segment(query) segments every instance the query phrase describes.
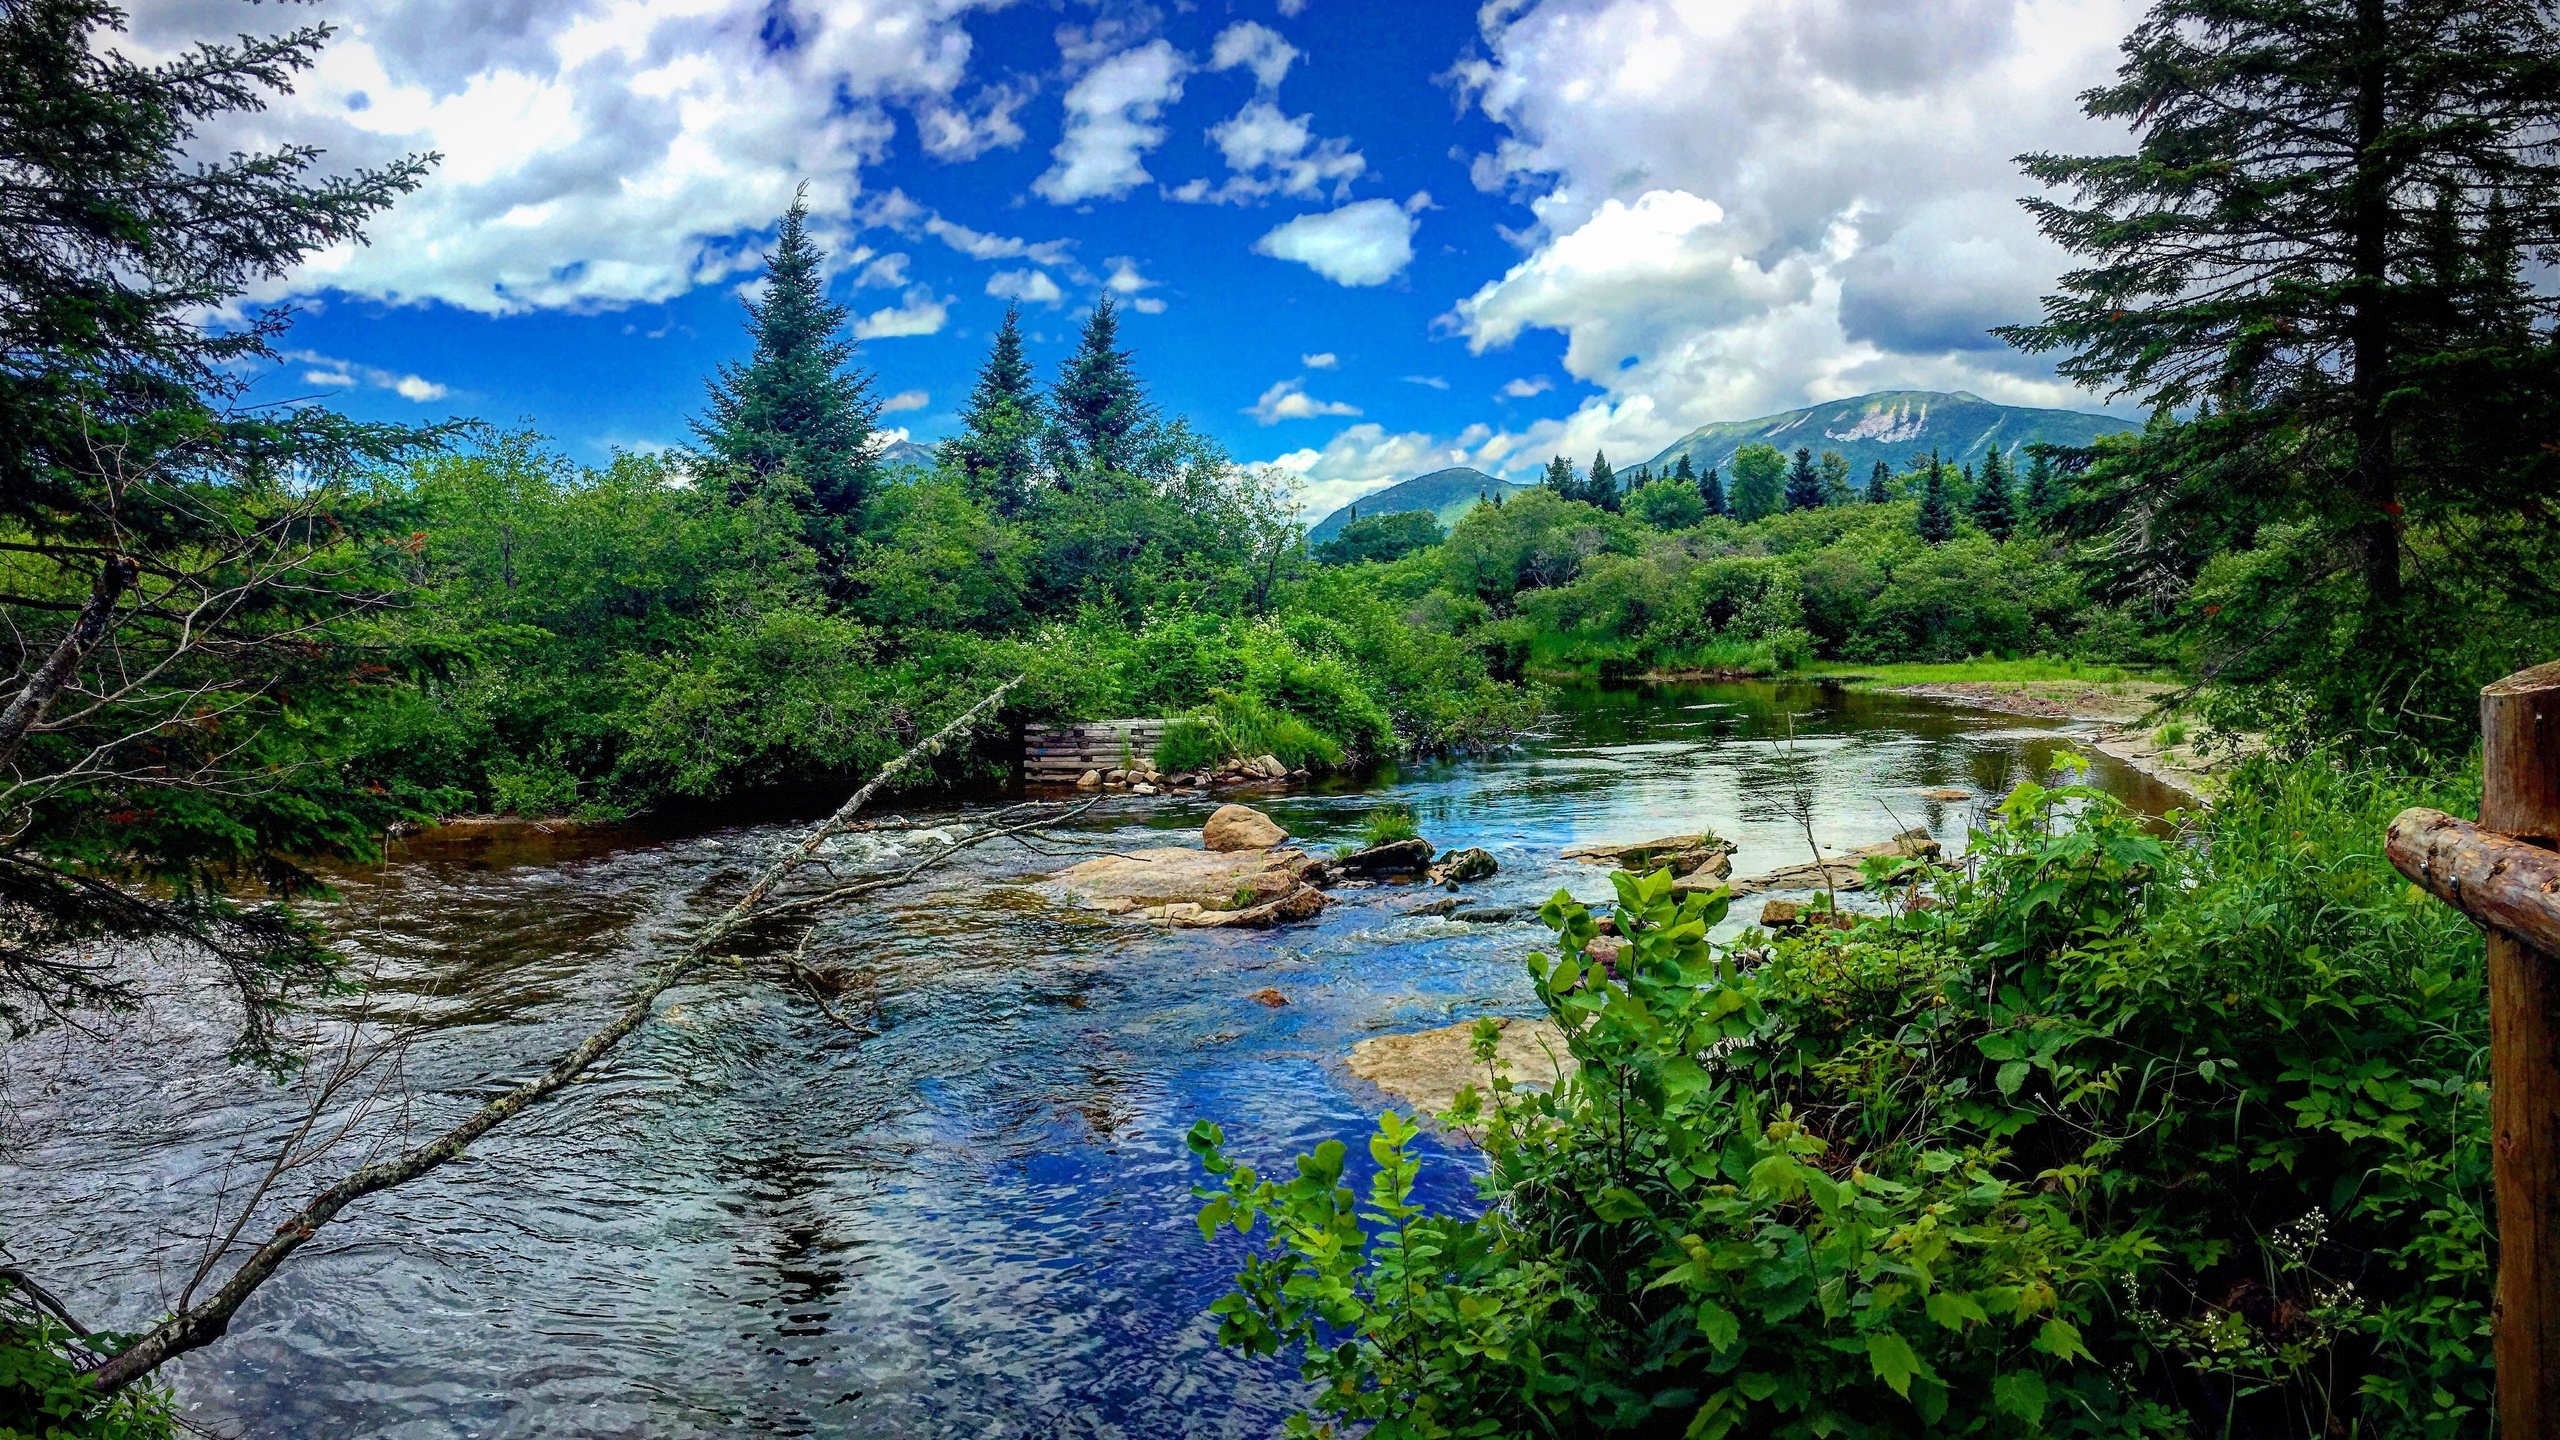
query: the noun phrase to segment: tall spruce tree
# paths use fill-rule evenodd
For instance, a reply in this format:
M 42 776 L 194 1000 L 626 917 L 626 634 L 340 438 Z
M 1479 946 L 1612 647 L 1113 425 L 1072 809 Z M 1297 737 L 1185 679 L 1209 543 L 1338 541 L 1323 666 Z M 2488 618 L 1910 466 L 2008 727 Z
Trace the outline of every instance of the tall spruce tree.
M 1605 451 L 1595 451 L 1595 457 L 1585 482 L 1583 498 L 1588 502 L 1606 510 L 1618 510 L 1619 488 L 1616 476 L 1605 456 Z
M 2028 350 L 2063 352 L 2059 373 L 2086 386 L 2184 414 L 2214 405 L 2149 465 L 2122 467 L 2116 507 L 2148 532 L 2253 533 L 2264 521 L 2309 528 L 2289 594 L 2302 597 L 2342 567 L 2359 581 L 2354 630 L 2396 626 L 2405 586 L 2403 527 L 2414 522 L 2479 526 L 2482 541 L 2554 488 L 2553 461 L 2530 432 L 2546 422 L 2554 356 L 2533 322 L 2549 322 L 2560 294 L 2452 295 L 2441 257 L 2449 246 L 2497 270 L 2503 250 L 2548 251 L 2560 232 L 2560 17 L 2538 0 L 2160 0 L 2126 40 L 2116 82 L 2086 95 L 2089 115 L 2126 122 L 2138 137 L 2130 156 L 2026 156 L 2027 173 L 2064 193 L 2028 201 L 2045 232 L 2087 263 L 2066 275 L 2040 321 L 1997 332 Z M 2252 652 L 2325 667 L 2314 645 L 2267 644 L 2268 614 L 2250 617 Z M 2341 631 L 2321 615 L 2298 608 L 2303 638 Z M 2357 643 L 2353 654 L 2394 656 L 2412 647 Z
M 1956 531 L 1956 513 L 1947 493 L 1946 467 L 1933 456 L 1926 470 L 1920 506 L 1916 518 L 1916 530 L 1920 539 L 1932 545 L 1942 544 L 1953 538 Z
M 2015 525 L 2015 509 L 2007 471 L 1995 446 L 1985 457 L 1968 501 L 1968 516 L 1977 528 L 1999 540 L 2007 540 Z
M 1581 498 L 1580 479 L 1569 459 L 1561 454 L 1552 456 L 1540 481 L 1545 488 L 1562 499 L 1577 500 Z
M 1683 452 L 1678 458 L 1671 478 L 1677 482 L 1693 485 L 1698 482 L 1691 457 L 1687 452 Z
M 1886 504 L 1891 498 L 1891 471 L 1887 462 L 1879 460 L 1874 463 L 1863 496 L 1864 502 L 1872 504 Z
M 1822 480 L 1809 449 L 1798 448 L 1786 480 L 1784 495 L 1785 508 L 1789 510 L 1807 510 L 1822 507 L 1825 498 Z
M 2049 454 L 2039 448 L 2031 453 L 2026 469 L 2021 518 L 2031 527 L 2041 530 L 2049 525 L 2055 512 L 2057 497 L 2054 491 L 2054 467 Z
M 774 249 L 766 258 L 764 294 L 745 303 L 754 350 L 746 363 L 723 362 L 709 385 L 710 409 L 692 425 L 708 454 L 728 470 L 733 490 L 744 492 L 787 474 L 805 488 L 805 503 L 815 515 L 856 524 L 878 476 L 874 436 L 879 408 L 868 374 L 847 369 L 856 352 L 856 342 L 842 333 L 848 311 L 825 296 L 824 251 L 807 236 L 805 190 L 781 217 Z
M 1049 433 L 1053 467 L 1063 485 L 1076 476 L 1128 470 L 1135 461 L 1141 433 L 1156 413 L 1130 363 L 1131 353 L 1118 348 L 1116 304 L 1107 293 L 1098 300 L 1081 333 L 1078 348 L 1065 365 L 1051 393 Z
M 1698 484 L 1707 515 L 1713 517 L 1728 516 L 1731 512 L 1726 492 L 1717 467 L 1710 466 L 1699 480 Z
M 1038 467 L 1040 439 L 1048 421 L 1033 370 L 1025 353 L 1017 306 L 1009 304 L 962 416 L 962 432 L 944 445 L 944 459 L 960 472 L 971 494 L 1003 516 L 1015 516 L 1027 505 Z

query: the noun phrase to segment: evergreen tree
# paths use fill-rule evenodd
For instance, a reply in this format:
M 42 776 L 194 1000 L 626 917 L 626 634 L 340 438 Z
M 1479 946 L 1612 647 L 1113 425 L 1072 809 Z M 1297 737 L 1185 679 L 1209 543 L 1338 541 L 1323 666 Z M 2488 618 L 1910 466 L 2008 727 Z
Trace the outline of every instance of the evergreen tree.
M 1842 506 L 1850 503 L 1856 498 L 1849 482 L 1850 462 L 1838 452 L 1826 450 L 1818 457 L 1824 502 L 1828 506 Z
M 1577 500 L 1581 498 L 1580 479 L 1568 457 L 1559 454 L 1552 457 L 1541 480 L 1543 487 L 1563 499 Z
M 1678 458 L 1672 477 L 1675 481 L 1695 485 L 1698 479 L 1693 467 L 1691 456 L 1684 451 Z
M 1118 348 L 1116 305 L 1107 293 L 1098 300 L 1081 333 L 1078 349 L 1064 365 L 1050 398 L 1052 468 L 1061 478 L 1127 471 L 1135 463 L 1140 433 L 1154 418 L 1154 411 L 1131 365 L 1131 353 Z
M 1809 449 L 1799 448 L 1795 453 L 1792 467 L 1786 479 L 1784 497 L 1785 508 L 1789 510 L 1804 510 L 1822 507 L 1824 499 L 1822 481 Z
M 2054 515 L 2057 497 L 2054 493 L 2054 472 L 2050 456 L 2041 449 L 2031 454 L 2027 468 L 2022 518 L 2032 527 L 2042 529 L 2049 525 Z
M 1874 465 L 1867 483 L 1863 497 L 1866 503 L 1875 504 L 1887 503 L 1891 498 L 1891 474 L 1889 465 L 1884 460 L 1877 460 Z
M 1047 422 L 1033 370 L 1025 353 L 1017 306 L 1009 305 L 961 418 L 963 432 L 944 445 L 943 460 L 960 472 L 970 493 L 1004 517 L 1018 514 L 1028 502 L 1038 463 L 1040 438 Z
M 1916 520 L 1916 528 L 1919 538 L 1932 545 L 1942 544 L 1953 538 L 1956 530 L 1956 514 L 1947 494 L 1945 466 L 1933 458 L 1926 471 L 1922 497 Z
M 2030 351 L 2064 351 L 2059 373 L 2096 391 L 2133 394 L 2157 411 L 2187 413 L 2211 399 L 2218 414 L 2170 436 L 2176 449 L 2114 489 L 2114 504 L 2146 533 L 2214 537 L 2283 522 L 2334 542 L 2297 545 L 2304 594 L 2334 569 L 2333 548 L 2355 555 L 2357 628 L 2391 624 L 2404 592 L 2403 517 L 2487 521 L 2471 534 L 2540 534 L 2507 523 L 2552 484 L 2539 444 L 2553 361 L 2548 346 L 2519 345 L 2516 321 L 2560 311 L 2560 293 L 2513 294 L 2478 305 L 2448 301 L 2436 196 L 2455 192 L 2455 249 L 2548 251 L 2560 225 L 2560 19 L 2539 0 L 2159 0 L 2126 41 L 2117 81 L 2084 97 L 2090 116 L 2127 122 L 2138 136 L 2131 156 L 2026 156 L 2028 173 L 2068 194 L 2028 202 L 2046 233 L 2081 259 L 2037 322 L 1996 332 Z M 2311 637 L 2338 629 L 2302 608 L 2304 647 L 2267 643 L 2264 616 L 2250 618 L 2253 653 L 2312 660 Z M 2486 199 L 2503 194 L 2513 230 L 2492 236 Z M 2388 657 L 2409 647 L 2366 642 L 2352 653 Z M 2522 573 L 2471 555 L 2480 572 Z
M 1605 451 L 1597 451 L 1585 484 L 1583 499 L 1606 510 L 1614 511 L 1619 508 L 1619 488 L 1615 474 L 1605 456 Z
M 1717 467 L 1710 466 L 1698 482 L 1706 514 L 1711 517 L 1730 515 L 1726 492 Z
M 1968 513 L 1974 525 L 1997 540 L 2007 540 L 2014 527 L 2015 515 L 2009 481 L 1996 446 L 1986 455 L 1969 500 Z
M 734 490 L 745 491 L 782 475 L 796 476 L 815 515 L 857 521 L 878 473 L 873 453 L 878 403 L 870 394 L 871 376 L 845 369 L 855 354 L 855 342 L 840 336 L 848 311 L 825 296 L 822 270 L 825 254 L 807 235 L 805 193 L 784 214 L 765 270 L 766 292 L 745 303 L 755 351 L 746 363 L 724 362 L 710 384 L 710 411 L 692 425 L 710 455 L 730 470 Z
M 1741 447 L 1732 458 L 1737 472 L 1730 492 L 1731 514 L 1736 519 L 1750 524 L 1777 512 L 1782 506 L 1787 463 L 1782 453 L 1766 443 L 1755 442 Z

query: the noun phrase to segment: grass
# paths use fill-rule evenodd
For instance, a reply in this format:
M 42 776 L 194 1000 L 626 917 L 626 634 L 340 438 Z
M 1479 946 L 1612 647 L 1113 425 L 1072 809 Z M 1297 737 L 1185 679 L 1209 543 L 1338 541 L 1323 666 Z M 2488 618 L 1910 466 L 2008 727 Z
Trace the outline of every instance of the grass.
M 1982 658 L 1956 662 L 1919 662 L 1872 664 L 1841 662 L 1816 662 L 1801 672 L 1806 677 L 1852 680 L 1891 685 L 1991 682 L 1998 683 L 2065 682 L 2109 685 L 2143 677 L 2122 666 L 2098 665 L 2074 660 L 2045 657 L 2015 659 Z
M 1387 806 L 1368 812 L 1362 823 L 1361 835 L 1366 847 L 1373 847 L 1415 839 L 1419 836 L 1417 822 L 1411 810 L 1403 806 Z

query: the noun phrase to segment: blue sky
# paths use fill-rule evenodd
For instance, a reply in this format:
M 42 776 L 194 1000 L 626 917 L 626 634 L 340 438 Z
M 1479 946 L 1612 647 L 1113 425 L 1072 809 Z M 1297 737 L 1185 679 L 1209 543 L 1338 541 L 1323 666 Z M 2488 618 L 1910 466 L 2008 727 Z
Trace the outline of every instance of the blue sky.
M 1880 388 L 1964 388 L 2012 402 L 2098 407 L 1980 332 L 2028 315 L 2063 263 L 2018 211 L 2014 154 L 2030 148 L 2120 148 L 2124 139 L 2077 116 L 2071 96 L 2107 74 L 2133 10 L 2117 0 L 1502 0 L 1487 6 L 1260 0 L 1168 6 L 840 0 L 322 0 L 338 38 L 291 98 L 206 140 L 215 145 L 316 141 L 342 163 L 431 148 L 445 157 L 419 191 L 375 224 L 370 248 L 320 257 L 256 295 L 305 310 L 261 396 L 327 395 L 355 414 L 529 423 L 580 460 L 684 441 L 710 368 L 744 349 L 738 300 L 776 215 L 803 182 L 892 423 L 927 441 L 944 436 L 1007 297 L 1021 300 L 1042 363 L 1055 364 L 1096 294 L 1115 293 L 1155 396 L 1220 437 L 1241 462 L 1275 462 L 1300 476 L 1314 514 L 1371 487 L 1452 462 L 1522 473 L 1556 450 L 1640 459 L 1693 426 Z M 137 7 L 128 46 L 146 54 L 307 14 L 227 0 L 155 0 Z

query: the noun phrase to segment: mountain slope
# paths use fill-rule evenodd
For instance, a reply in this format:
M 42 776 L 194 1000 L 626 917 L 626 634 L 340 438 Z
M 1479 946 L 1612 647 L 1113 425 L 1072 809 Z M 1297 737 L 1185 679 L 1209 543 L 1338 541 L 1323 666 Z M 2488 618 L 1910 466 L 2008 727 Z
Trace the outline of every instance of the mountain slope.
M 2139 428 L 2137 423 L 2085 412 L 2003 406 L 1966 392 L 1890 391 L 1853 397 L 1759 418 L 1705 425 L 1672 444 L 1649 462 L 1654 475 L 1665 475 L 1685 452 L 1700 473 L 1712 465 L 1730 474 L 1733 454 L 1746 444 L 1764 442 L 1790 454 L 1798 448 L 1839 451 L 1849 462 L 1853 482 L 1862 483 L 1878 459 L 1901 471 L 1934 449 L 1951 465 L 1976 461 L 1995 445 L 2011 458 L 2028 442 L 2086 446 L 2100 435 Z
M 1373 493 L 1332 512 L 1309 531 L 1308 544 L 1319 544 L 1333 537 L 1351 518 L 1428 510 L 1445 531 L 1481 498 L 1506 497 L 1529 488 L 1501 480 L 1469 467 L 1452 467 L 1413 478 Z

